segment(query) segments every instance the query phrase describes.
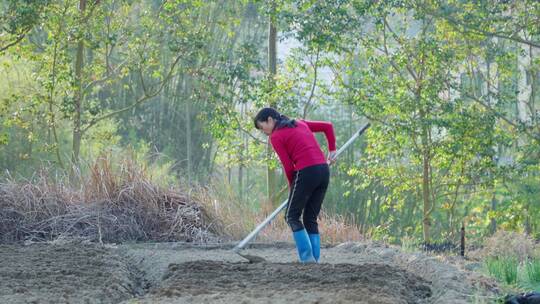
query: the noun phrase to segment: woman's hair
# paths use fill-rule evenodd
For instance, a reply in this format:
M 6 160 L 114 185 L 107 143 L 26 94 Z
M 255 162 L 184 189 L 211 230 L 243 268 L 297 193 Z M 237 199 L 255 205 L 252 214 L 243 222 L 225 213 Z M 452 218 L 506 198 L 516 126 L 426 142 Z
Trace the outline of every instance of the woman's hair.
M 286 116 L 281 114 L 275 109 L 270 107 L 267 107 L 260 110 L 254 118 L 254 122 L 255 128 L 259 129 L 258 128 L 257 122 L 264 122 L 268 120 L 268 117 L 272 117 L 276 123 L 274 128 L 275 130 L 280 129 L 286 127 L 292 128 L 296 127 L 296 122 L 294 119 L 290 119 Z

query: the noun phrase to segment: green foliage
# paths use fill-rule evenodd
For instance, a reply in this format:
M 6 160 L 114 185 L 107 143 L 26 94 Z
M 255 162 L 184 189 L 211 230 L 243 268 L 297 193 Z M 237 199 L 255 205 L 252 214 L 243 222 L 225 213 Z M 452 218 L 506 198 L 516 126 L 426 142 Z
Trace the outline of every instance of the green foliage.
M 51 1 L 47 0 L 8 0 L 0 2 L 0 55 L 6 50 L 18 44 L 41 20 L 47 7 Z
M 524 164 L 511 149 L 517 139 L 521 148 L 536 156 L 538 150 L 530 147 L 537 147 L 534 136 L 529 133 L 530 127 L 515 119 L 510 109 L 516 105 L 518 72 L 516 45 L 492 38 L 517 42 L 516 37 L 506 37 L 503 32 L 497 32 L 504 19 L 514 20 L 506 26 L 530 24 L 531 11 L 525 12 L 525 6 L 512 7 L 518 12 L 509 18 L 505 14 L 508 4 L 494 2 L 494 8 L 470 3 L 439 4 L 434 2 L 402 1 L 339 1 L 330 5 L 307 3 L 296 6 L 284 15 L 294 29 L 298 39 L 308 46 L 322 45 L 320 38 L 339 55 L 328 62 L 339 84 L 339 89 L 333 92 L 334 99 L 346 101 L 354 106 L 357 113 L 371 119 L 374 123 L 367 136 L 368 142 L 362 162 L 344 168 L 349 174 L 348 186 L 361 193 L 357 217 L 366 217 L 375 234 L 401 235 L 412 232 L 417 235 L 428 228 L 435 236 L 457 240 L 460 223 L 466 221 L 468 231 L 484 236 L 491 219 L 505 227 L 514 222 L 513 229 L 524 226 L 531 232 L 536 225 L 530 216 L 535 199 L 528 195 L 522 198 L 518 193 L 538 194 L 534 186 L 524 186 L 528 190 L 520 191 L 518 185 L 528 185 L 517 175 L 508 176 Z M 493 196 L 501 182 L 510 187 L 504 196 Z M 497 159 L 510 157 L 516 159 L 514 166 L 508 167 Z M 325 36 L 325 26 L 320 24 L 339 25 L 331 30 L 331 36 Z M 529 175 L 538 185 L 538 168 L 534 167 Z M 495 210 L 490 211 L 491 201 L 500 202 Z M 534 39 L 520 43 L 535 45 Z M 508 180 L 517 180 L 516 184 L 508 185 Z M 492 90 L 495 82 L 500 90 Z M 512 209 L 503 209 L 506 204 Z
M 540 236 L 539 198 L 540 192 L 539 73 L 537 16 L 540 8 L 536 0 L 471 2 L 330 0 L 326 1 L 188 1 L 121 0 L 89 1 L 83 13 L 74 1 L 5 1 L 0 3 L 0 168 L 30 176 L 42 162 L 68 169 L 80 135 L 81 160 L 129 147 L 171 170 L 156 169 L 161 179 L 170 181 L 198 179 L 205 182 L 217 176 L 228 182 L 242 201 L 256 207 L 266 190 L 266 165 L 278 169 L 280 164 L 272 153 L 267 153 L 267 138 L 253 128 L 252 117 L 259 108 L 270 104 L 291 117 L 333 121 L 339 146 L 362 124 L 369 119 L 373 127 L 343 155 L 332 171 L 332 179 L 325 204 L 326 211 L 352 216 L 363 232 L 391 242 L 416 241 L 429 235 L 434 239 L 458 241 L 460 224 L 465 223 L 469 242 L 478 243 L 498 228 L 522 231 L 534 237 Z M 280 43 L 295 42 L 288 55 L 278 65 L 277 75 L 269 75 L 267 65 L 267 34 L 269 21 L 277 26 Z M 323 150 L 326 141 L 318 135 Z
M 489 275 L 506 284 L 526 290 L 536 289 L 540 286 L 539 281 L 540 262 L 538 252 L 539 248 L 533 239 L 529 236 L 523 233 L 519 233 L 510 231 L 498 230 L 495 234 L 485 239 L 481 250 L 477 253 L 477 257 L 484 261 L 484 268 Z
M 524 266 L 527 279 L 532 284 L 540 284 L 540 259 L 531 259 L 526 262 Z
M 499 280 L 507 284 L 511 285 L 517 283 L 518 273 L 519 260 L 514 257 L 503 257 L 499 258 L 489 258 L 485 260 L 485 265 L 489 274 Z
M 526 290 L 536 290 L 540 285 L 540 260 L 533 258 L 528 259 L 520 263 L 518 257 L 514 256 L 504 256 L 500 257 L 490 257 L 485 260 L 484 263 L 485 268 L 489 275 L 503 283 Z

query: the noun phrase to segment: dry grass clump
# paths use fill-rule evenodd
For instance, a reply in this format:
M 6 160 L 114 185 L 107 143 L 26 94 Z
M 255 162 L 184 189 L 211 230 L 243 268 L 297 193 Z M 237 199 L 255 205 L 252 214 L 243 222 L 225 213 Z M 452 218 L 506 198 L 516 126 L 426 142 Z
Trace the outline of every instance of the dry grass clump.
M 522 262 L 535 255 L 535 250 L 538 250 L 538 248 L 535 249 L 535 242 L 531 237 L 521 233 L 508 231 L 499 230 L 492 236 L 486 239 L 484 243 L 484 247 L 480 250 L 479 254 L 481 258 L 516 257 L 521 262 Z
M 70 182 L 68 178 L 50 178 L 46 172 L 40 172 L 32 180 L 18 181 L 8 180 L 0 183 L 0 242 L 37 241 L 48 241 L 68 237 L 82 238 L 89 241 L 108 242 L 141 241 L 204 241 L 214 238 L 215 231 L 208 225 L 212 221 L 201 206 L 181 190 L 157 186 L 149 177 L 143 166 L 139 166 L 129 159 L 116 163 L 108 157 L 102 157 L 89 166 L 87 174 L 80 174 L 76 182 Z
M 193 192 L 194 199 L 201 204 L 208 215 L 213 221 L 209 223 L 209 228 L 220 232 L 222 238 L 229 238 L 229 240 L 239 240 L 246 236 L 257 223 L 254 217 L 255 213 L 252 208 L 241 202 L 241 200 L 234 194 L 232 190 L 227 190 L 223 189 L 219 190 L 214 186 L 196 188 Z
M 241 203 L 241 200 L 231 191 L 221 189 L 217 194 L 215 189 L 212 190 L 208 189 L 199 189 L 196 191 L 197 201 L 201 202 L 207 212 L 215 219 L 220 219 L 212 224 L 217 230 L 222 231 L 224 235 L 230 236 L 234 240 L 238 240 L 242 239 L 246 236 L 271 213 L 276 209 L 265 199 L 261 200 L 261 208 L 254 208 L 245 203 Z M 365 239 L 357 226 L 352 222 L 347 221 L 343 216 L 337 215 L 332 215 L 321 212 L 319 219 L 319 227 L 322 242 L 326 244 L 337 244 L 349 241 L 359 241 Z M 257 237 L 257 241 L 269 242 L 278 241 L 292 241 L 292 235 L 291 231 L 284 219 L 284 213 L 280 213 L 270 224 L 261 231 Z
M 319 227 L 319 231 L 321 235 L 321 241 L 326 244 L 333 245 L 351 241 L 360 241 L 365 239 L 360 230 L 353 222 L 349 222 L 342 215 L 334 215 L 323 212 L 322 211 L 318 218 Z M 277 219 L 272 222 L 266 229 L 262 231 L 259 238 L 268 241 L 292 241 L 292 233 L 285 221 L 282 214 L 280 214 Z M 264 216 L 257 216 L 260 222 L 264 221 Z

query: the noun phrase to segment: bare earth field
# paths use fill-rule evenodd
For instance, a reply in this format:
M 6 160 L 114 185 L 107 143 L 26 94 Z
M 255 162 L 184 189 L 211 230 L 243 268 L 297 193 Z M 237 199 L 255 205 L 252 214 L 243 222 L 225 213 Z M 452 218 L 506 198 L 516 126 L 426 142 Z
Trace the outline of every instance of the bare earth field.
M 231 251 L 232 244 L 221 244 L 200 246 L 186 243 L 148 243 L 100 246 L 93 244 L 58 243 L 47 244 L 15 245 L 0 245 L 0 303 L 298 303 L 489 303 L 496 296 L 497 286 L 491 281 L 475 273 L 465 270 L 469 263 L 456 257 L 450 262 L 446 259 L 419 253 L 404 253 L 396 248 L 374 243 L 346 243 L 335 247 L 322 249 L 321 264 L 303 265 L 296 262 L 296 253 L 292 243 L 254 244 L 247 253 L 265 258 L 267 262 L 250 264 L 241 257 Z

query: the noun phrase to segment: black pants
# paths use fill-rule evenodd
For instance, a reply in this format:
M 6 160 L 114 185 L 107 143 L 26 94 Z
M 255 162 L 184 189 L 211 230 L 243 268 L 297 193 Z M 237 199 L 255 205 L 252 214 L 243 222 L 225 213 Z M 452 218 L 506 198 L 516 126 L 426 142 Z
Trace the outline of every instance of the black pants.
M 285 215 L 286 221 L 294 233 L 305 228 L 307 232 L 313 234 L 318 233 L 318 227 L 317 220 L 329 182 L 329 168 L 327 164 L 321 164 L 307 167 L 294 173 L 292 185 L 289 195 L 288 203 Z M 299 220 L 303 213 L 302 221 Z

